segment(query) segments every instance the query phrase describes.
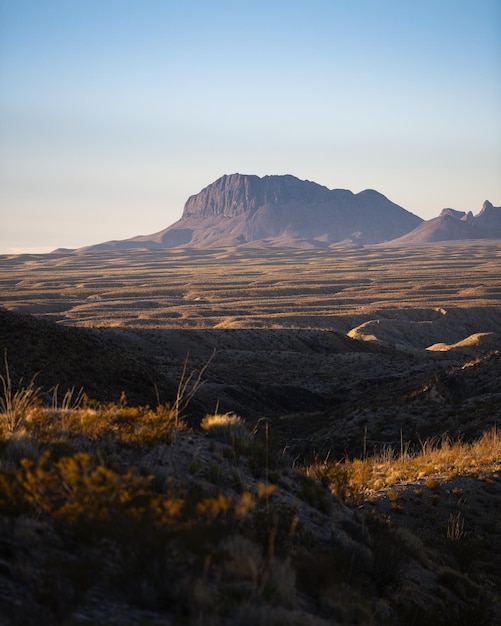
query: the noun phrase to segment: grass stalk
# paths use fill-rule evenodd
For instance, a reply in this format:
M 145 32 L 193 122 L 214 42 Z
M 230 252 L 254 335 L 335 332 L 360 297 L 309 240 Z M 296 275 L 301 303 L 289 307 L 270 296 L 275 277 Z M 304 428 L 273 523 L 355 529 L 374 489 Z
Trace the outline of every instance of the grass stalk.
M 7 354 L 5 351 L 4 359 L 5 375 L 0 374 L 0 379 L 2 386 L 2 394 L 0 397 L 0 422 L 2 429 L 10 433 L 18 432 L 23 427 L 31 409 L 39 402 L 39 393 L 41 388 L 35 385 L 35 375 L 31 380 L 27 386 L 22 386 L 22 378 L 19 383 L 19 387 L 15 390 L 12 380 L 8 363 Z

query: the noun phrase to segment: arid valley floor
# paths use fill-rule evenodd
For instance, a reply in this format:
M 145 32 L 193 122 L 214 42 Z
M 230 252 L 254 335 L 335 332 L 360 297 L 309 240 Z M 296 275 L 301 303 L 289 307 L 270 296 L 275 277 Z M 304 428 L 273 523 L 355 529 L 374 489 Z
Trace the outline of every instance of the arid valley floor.
M 185 429 L 167 439 L 125 444 L 103 426 L 102 437 L 77 428 L 62 425 L 62 407 L 52 399 L 54 425 L 34 427 L 29 420 L 15 433 L 3 434 L 0 506 L 23 475 L 22 457 L 36 464 L 47 450 L 55 461 L 41 469 L 49 474 L 60 460 L 82 452 L 122 479 L 125 466 L 155 477 L 155 495 L 188 501 L 186 494 L 231 500 L 234 514 L 211 512 L 188 531 L 189 511 L 173 537 L 156 534 L 141 552 L 156 555 L 142 561 L 109 556 L 108 568 L 102 568 L 103 554 L 123 553 L 123 536 L 91 532 L 32 503 L 1 515 L 4 537 L 0 554 L 0 620 L 7 625 L 40 623 L 83 624 L 498 624 L 501 607 L 501 484 L 498 430 L 501 413 L 501 243 L 496 240 L 442 243 L 400 248 L 391 246 L 303 248 L 256 247 L 82 252 L 0 257 L 0 347 L 13 382 L 36 380 L 42 400 L 50 404 L 51 388 L 83 390 L 90 398 L 108 407 L 107 420 L 123 419 L 125 393 L 129 407 L 174 403 L 183 379 L 187 396 L 200 383 L 181 416 Z M 457 457 L 444 465 L 428 454 L 461 441 L 466 448 L 483 438 L 493 442 L 494 455 L 460 466 Z M 355 461 L 384 465 L 382 458 L 412 464 L 421 453 L 422 467 L 375 481 L 366 473 L 360 479 Z M 205 415 L 239 416 L 231 436 L 199 427 Z M 252 515 L 242 523 L 236 510 L 247 492 L 256 497 Z M 210 547 L 192 538 L 205 531 L 214 538 Z M 237 451 L 236 430 L 245 441 Z

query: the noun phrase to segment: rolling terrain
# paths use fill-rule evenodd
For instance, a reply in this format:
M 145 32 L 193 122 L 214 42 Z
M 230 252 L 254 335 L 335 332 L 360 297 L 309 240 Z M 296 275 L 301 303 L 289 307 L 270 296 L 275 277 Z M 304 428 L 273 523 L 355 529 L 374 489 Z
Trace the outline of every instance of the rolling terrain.
M 311 328 L 347 331 L 377 317 L 391 317 L 391 310 L 487 307 L 497 307 L 501 302 L 499 275 L 501 247 L 497 241 L 451 242 L 405 248 L 340 246 L 328 249 L 268 248 L 243 248 L 136 250 L 5 256 L 0 259 L 0 305 L 15 311 L 32 313 L 73 326 L 155 328 Z
M 501 479 L 498 429 L 501 407 L 501 244 L 496 241 L 458 241 L 407 247 L 342 245 L 319 248 L 246 247 L 109 250 L 0 257 L 0 348 L 5 355 L 2 374 L 21 388 L 33 379 L 38 388 L 36 401 L 18 429 L 0 431 L 0 621 L 8 626 L 60 623 L 132 626 L 178 624 L 372 624 L 376 625 L 476 623 L 499 625 L 501 572 L 499 567 Z M 83 390 L 88 397 L 73 404 L 65 389 Z M 178 415 L 176 400 L 180 387 L 190 400 Z
M 277 434 L 303 454 L 318 447 L 359 452 L 364 430 L 373 441 L 397 441 L 402 428 L 408 440 L 435 434 L 435 429 L 471 437 L 481 434 L 485 420 L 496 421 L 482 390 L 488 385 L 487 395 L 498 394 L 501 323 L 500 244 L 466 242 L 399 249 L 387 248 L 308 250 L 289 249 L 139 250 L 3 257 L 0 280 L 4 323 L 2 349 L 11 343 L 18 312 L 37 315 L 16 336 L 20 346 L 9 348 L 9 359 L 25 378 L 36 372 L 50 384 L 52 378 L 69 387 L 80 386 L 99 399 L 117 399 L 123 389 L 136 402 L 152 404 L 156 387 L 165 401 L 179 381 L 187 354 L 192 367 L 200 368 L 212 358 L 204 387 L 198 393 L 197 419 L 204 410 L 234 411 L 245 418 L 274 417 Z M 474 382 L 458 383 L 464 363 L 475 362 L 463 375 Z

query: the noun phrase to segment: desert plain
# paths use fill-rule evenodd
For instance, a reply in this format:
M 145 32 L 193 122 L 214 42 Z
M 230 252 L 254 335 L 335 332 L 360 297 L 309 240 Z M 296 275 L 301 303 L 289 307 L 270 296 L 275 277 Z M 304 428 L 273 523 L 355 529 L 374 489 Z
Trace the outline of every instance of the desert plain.
M 1 302 L 5 308 L 42 315 L 55 321 L 76 326 L 138 328 L 308 328 L 347 331 L 357 323 L 382 316 L 391 318 L 391 311 L 432 310 L 443 308 L 495 308 L 501 304 L 500 268 L 501 264 L 501 246 L 498 241 L 447 242 L 402 248 L 387 246 L 360 247 L 343 245 L 301 249 L 259 246 L 216 249 L 176 248 L 157 250 L 135 250 L 4 256 L 0 258 Z

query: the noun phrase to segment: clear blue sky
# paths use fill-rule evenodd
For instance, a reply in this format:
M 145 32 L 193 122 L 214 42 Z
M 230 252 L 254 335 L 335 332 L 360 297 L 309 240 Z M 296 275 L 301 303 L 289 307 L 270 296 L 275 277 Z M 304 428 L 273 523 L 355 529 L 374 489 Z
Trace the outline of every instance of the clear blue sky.
M 225 173 L 290 174 L 334 188 L 376 189 L 395 202 L 428 220 L 445 207 L 478 212 L 485 198 L 501 206 L 501 2 L 497 0 L 255 0 L 251 2 L 211 0 L 0 0 L 0 252 L 48 251 L 56 247 L 74 247 L 159 231 L 180 218 L 185 200 Z

